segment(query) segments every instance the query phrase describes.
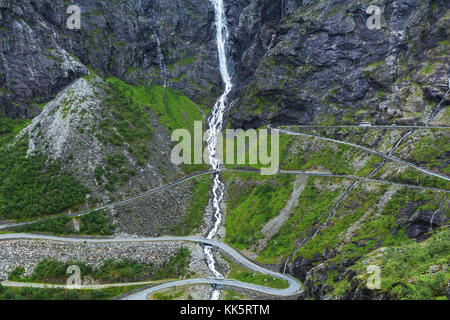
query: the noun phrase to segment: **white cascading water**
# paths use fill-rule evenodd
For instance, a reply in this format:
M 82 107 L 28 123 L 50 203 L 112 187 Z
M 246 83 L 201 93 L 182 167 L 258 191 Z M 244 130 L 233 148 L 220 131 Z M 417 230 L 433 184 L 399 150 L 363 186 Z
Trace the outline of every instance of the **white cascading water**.
M 156 38 L 157 42 L 157 49 L 158 57 L 160 68 L 161 73 L 163 78 L 164 88 L 165 89 L 167 85 L 167 69 L 164 60 L 164 56 L 162 52 L 160 40 L 157 34 L 155 33 Z
M 57 40 L 57 36 L 55 31 L 53 28 L 52 40 L 56 48 L 63 58 L 63 66 L 69 69 L 73 72 L 75 73 L 75 71 L 72 65 L 69 61 L 66 50 L 62 49 L 59 45 Z
M 218 51 L 220 73 L 225 87 L 224 92 L 217 101 L 212 110 L 211 115 L 208 120 L 209 128 L 209 132 L 207 142 L 207 146 L 209 154 L 209 161 L 213 170 L 220 170 L 221 163 L 216 150 L 218 143 L 219 134 L 221 134 L 223 127 L 224 114 L 226 110 L 226 99 L 232 88 L 231 78 L 228 70 L 226 52 L 226 45 L 228 38 L 228 30 L 226 24 L 226 18 L 224 9 L 223 0 L 210 0 L 214 6 L 216 30 L 216 39 Z M 214 225 L 206 237 L 209 239 L 213 239 L 217 233 L 222 221 L 221 203 L 224 197 L 224 184 L 221 182 L 219 174 L 215 174 L 212 187 L 213 201 L 213 211 Z M 207 261 L 208 266 L 216 278 L 223 279 L 223 275 L 216 270 L 214 257 L 210 247 L 205 246 L 204 251 Z M 217 301 L 220 297 L 220 290 L 214 290 L 211 299 Z
M 433 229 L 433 225 L 435 217 L 440 211 L 445 200 L 446 200 L 447 196 L 447 194 L 445 194 L 443 198 L 441 200 L 439 204 L 438 208 L 433 214 L 430 220 L 430 224 L 428 232 L 429 231 L 430 233 Z

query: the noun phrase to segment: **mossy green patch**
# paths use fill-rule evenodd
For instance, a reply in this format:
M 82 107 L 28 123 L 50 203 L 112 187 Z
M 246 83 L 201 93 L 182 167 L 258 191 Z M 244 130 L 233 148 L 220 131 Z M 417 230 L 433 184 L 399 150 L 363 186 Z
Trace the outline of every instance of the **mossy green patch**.
M 445 287 L 450 278 L 450 274 L 444 270 L 450 259 L 450 229 L 443 229 L 438 231 L 429 239 L 424 243 L 410 243 L 395 247 L 391 247 L 386 250 L 378 260 L 378 264 L 381 270 L 381 291 L 388 292 L 396 298 L 403 300 L 425 300 L 440 299 L 445 296 Z M 369 275 L 364 273 L 365 267 L 362 263 L 358 263 L 355 267 L 361 273 L 360 277 L 365 280 Z
M 329 143 L 321 143 L 321 148 L 314 152 L 309 151 L 305 152 L 301 151 L 299 145 L 297 152 L 288 153 L 283 160 L 282 169 L 291 170 L 301 170 L 306 171 L 306 170 L 326 168 L 332 173 L 335 174 L 349 175 L 353 173 L 351 166 L 351 161 L 355 156 L 354 151 L 350 146 L 344 145 L 338 145 L 333 148 Z
M 228 212 L 225 223 L 226 229 L 226 240 L 239 249 L 247 248 L 263 237 L 261 230 L 265 223 L 279 214 L 280 211 L 284 206 L 293 189 L 293 177 L 289 176 L 279 176 L 271 178 L 258 178 L 254 181 L 251 177 L 259 174 L 235 174 L 226 175 L 229 182 L 229 200 L 227 204 Z M 241 176 L 246 176 L 248 179 L 241 180 Z
M 113 224 L 108 219 L 103 212 L 92 212 L 78 218 L 80 223 L 80 232 L 75 232 L 68 224 L 72 218 L 71 218 L 66 215 L 61 215 L 54 217 L 49 217 L 41 220 L 35 223 L 16 228 L 15 231 L 29 233 L 42 232 L 65 235 L 73 234 L 94 235 L 112 235 L 115 228 Z
M 0 117 L 0 148 L 12 142 L 19 132 L 27 126 L 31 121 L 30 119 L 13 119 L 4 117 Z
M 318 178 L 310 177 L 305 188 L 299 198 L 299 204 L 292 215 L 280 229 L 276 235 L 268 241 L 266 248 L 260 254 L 256 261 L 264 263 L 278 263 L 292 253 L 300 236 L 305 236 L 308 231 L 315 225 L 323 220 L 330 209 L 330 205 L 339 193 L 339 189 L 335 190 L 320 190 L 315 183 Z
M 187 214 L 181 223 L 173 227 L 172 232 L 179 236 L 185 236 L 190 234 L 200 228 L 203 222 L 203 218 L 206 206 L 208 205 L 209 196 L 209 192 L 211 184 L 210 177 L 208 176 L 204 176 L 196 179 L 192 188 L 192 196 Z
M 227 277 L 229 279 L 234 279 L 240 281 L 259 285 L 272 288 L 280 289 L 284 289 L 290 287 L 287 281 L 269 275 L 257 273 L 249 271 L 237 265 L 229 260 L 225 258 L 231 268 L 231 269 Z

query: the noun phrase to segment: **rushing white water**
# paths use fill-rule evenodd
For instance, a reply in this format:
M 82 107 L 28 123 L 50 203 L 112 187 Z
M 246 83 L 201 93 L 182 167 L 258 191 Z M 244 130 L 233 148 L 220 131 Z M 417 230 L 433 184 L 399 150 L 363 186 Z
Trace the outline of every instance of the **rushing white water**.
M 162 52 L 160 40 L 157 34 L 155 33 L 156 38 L 157 42 L 157 49 L 158 57 L 160 68 L 161 73 L 163 78 L 164 88 L 166 88 L 167 84 L 167 70 L 164 59 L 164 56 Z
M 69 61 L 67 52 L 59 46 L 58 42 L 57 41 L 57 36 L 55 30 L 53 30 L 52 39 L 52 40 L 58 51 L 61 55 L 63 58 L 63 65 L 65 68 L 70 70 L 75 73 L 75 71 L 73 67 L 71 62 Z
M 414 132 L 413 128 L 412 130 L 408 131 L 405 135 L 402 136 L 396 144 L 390 151 L 388 155 L 391 156 L 393 156 L 395 152 L 404 140 Z
M 226 110 L 226 99 L 232 88 L 231 78 L 228 70 L 226 52 L 226 46 L 228 38 L 228 30 L 227 28 L 223 0 L 210 0 L 214 6 L 216 30 L 216 39 L 218 52 L 220 73 L 225 87 L 223 93 L 215 104 L 212 110 L 211 115 L 208 120 L 209 130 L 207 141 L 207 146 L 209 154 L 209 161 L 213 170 L 220 170 L 221 163 L 217 153 L 218 138 L 223 128 L 224 114 Z M 222 221 L 221 205 L 224 197 L 224 185 L 220 179 L 219 174 L 215 174 L 212 187 L 213 201 L 213 211 L 214 225 L 206 237 L 209 239 L 213 239 L 217 233 Z M 223 279 L 223 275 L 217 271 L 213 254 L 210 247 L 205 246 L 204 250 L 209 268 L 215 276 L 217 278 Z M 211 300 L 217 300 L 220 298 L 220 290 L 215 289 L 212 295 Z
M 430 220 L 429 232 L 433 230 L 433 225 L 436 214 L 438 214 L 440 211 L 443 204 L 447 197 L 447 194 L 445 194 L 443 198 L 441 200 L 439 204 L 438 208 L 433 214 Z

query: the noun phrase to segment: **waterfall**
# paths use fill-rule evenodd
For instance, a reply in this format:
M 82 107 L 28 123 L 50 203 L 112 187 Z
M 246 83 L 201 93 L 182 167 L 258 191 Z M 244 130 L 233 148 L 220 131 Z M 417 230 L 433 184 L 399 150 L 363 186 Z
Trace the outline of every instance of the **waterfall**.
M 444 202 L 446 200 L 447 194 L 445 194 L 441 200 L 439 204 L 438 208 L 433 214 L 430 220 L 429 232 L 431 232 L 433 229 L 433 224 L 435 216 L 435 215 L 439 213 Z
M 223 93 L 219 98 L 212 109 L 211 114 L 208 120 L 209 130 L 207 143 L 209 162 L 213 170 L 220 170 L 221 166 L 220 160 L 216 151 L 219 136 L 223 128 L 223 122 L 226 109 L 226 99 L 232 88 L 231 78 L 228 70 L 226 52 L 226 46 L 228 38 L 228 30 L 226 24 L 226 18 L 224 8 L 223 0 L 210 0 L 214 7 L 216 31 L 216 38 L 218 53 L 220 74 L 225 87 Z M 213 240 L 222 222 L 222 218 L 221 206 L 224 196 L 224 185 L 218 173 L 214 176 L 212 188 L 213 202 L 213 216 L 215 220 L 213 228 L 208 233 L 207 238 Z M 216 278 L 223 279 L 223 275 L 216 270 L 214 257 L 210 247 L 205 246 L 204 251 L 207 261 L 208 266 Z M 212 295 L 211 300 L 217 300 L 220 298 L 220 291 L 216 288 Z
M 355 187 L 359 182 L 358 180 L 352 183 L 346 190 L 333 207 L 328 216 L 325 222 L 321 225 L 318 228 L 312 236 L 302 243 L 295 246 L 294 250 L 290 256 L 286 259 L 283 270 L 283 273 L 286 273 L 287 267 L 291 260 L 295 255 L 298 251 L 301 248 L 316 237 L 318 233 L 326 227 L 331 219 L 334 215 L 340 205 L 348 195 Z M 400 138 L 395 145 L 389 152 L 389 156 L 392 156 L 399 147 L 402 142 L 415 131 L 412 129 Z M 368 178 L 372 176 L 380 169 L 385 165 L 386 161 L 387 160 L 383 160 L 365 177 Z M 434 214 L 431 221 L 432 225 Z M 308 271 L 311 272 L 312 270 Z
M 414 129 L 413 129 L 409 131 L 404 135 L 402 136 L 396 144 L 391 150 L 388 155 L 391 156 L 393 156 L 394 153 L 398 148 L 403 141 L 414 132 Z
M 164 56 L 162 52 L 160 40 L 157 34 L 155 32 L 155 36 L 157 41 L 157 47 L 158 59 L 160 67 L 162 78 L 163 76 L 164 89 L 166 88 L 167 84 L 167 69 L 164 60 Z
M 72 64 L 68 59 L 66 50 L 62 49 L 59 45 L 57 41 L 57 36 L 55 31 L 53 28 L 53 31 L 52 40 L 59 53 L 60 53 L 63 58 L 63 65 L 66 69 L 66 73 L 67 73 L 67 69 L 71 70 L 74 74 L 75 72 L 75 71 Z

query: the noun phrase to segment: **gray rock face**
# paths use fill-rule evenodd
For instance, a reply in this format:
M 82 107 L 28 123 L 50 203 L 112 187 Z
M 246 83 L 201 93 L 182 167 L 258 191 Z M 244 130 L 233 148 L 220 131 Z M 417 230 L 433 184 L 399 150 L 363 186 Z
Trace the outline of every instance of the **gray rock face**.
M 397 1 L 377 1 L 383 11 L 380 30 L 369 30 L 366 23 L 369 16 L 366 12 L 369 1 L 340 0 L 336 1 L 252 1 L 242 13 L 239 21 L 245 22 L 245 27 L 233 28 L 233 43 L 247 44 L 235 47 L 236 79 L 239 90 L 235 96 L 235 111 L 231 118 L 235 127 L 257 127 L 266 123 L 295 124 L 329 120 L 330 116 L 344 122 L 349 120 L 383 122 L 390 121 L 407 122 L 424 121 L 423 116 L 432 107 L 424 100 L 424 95 L 435 102 L 442 99 L 447 89 L 448 59 L 443 43 L 448 37 L 448 2 L 407 0 Z M 355 115 L 357 109 L 364 110 L 359 117 Z M 415 90 L 414 82 L 420 83 L 420 87 Z M 376 110 L 381 103 L 383 108 Z
M 318 1 L 227 0 L 225 4 L 230 34 L 229 45 L 230 68 L 233 72 L 235 87 L 231 97 L 234 108 L 230 120 L 235 127 L 255 127 L 268 123 L 303 123 L 326 120 L 330 115 L 344 122 L 348 120 L 386 122 L 420 122 L 435 102 L 443 98 L 448 86 L 448 49 L 446 42 L 449 31 L 448 2 L 443 0 L 429 1 L 409 0 L 377 1 L 382 10 L 381 29 L 369 30 L 366 24 L 369 16 L 366 12 L 369 2 L 360 0 Z M 132 83 L 144 81 L 162 84 L 166 75 L 170 87 L 182 91 L 197 103 L 210 106 L 219 94 L 222 86 L 217 66 L 217 57 L 214 36 L 214 15 L 211 2 L 199 0 L 128 1 L 124 0 L 104 1 L 80 0 L 82 24 L 81 31 L 66 29 L 67 5 L 63 0 L 2 1 L 0 8 L 0 102 L 2 114 L 13 117 L 33 116 L 41 112 L 36 106 L 50 100 L 59 91 L 85 72 L 83 69 L 67 68 L 66 60 L 73 54 L 85 65 L 93 67 L 102 76 L 112 75 Z M 165 72 L 160 71 L 157 45 L 158 36 L 167 67 Z M 356 115 L 355 109 L 364 110 Z M 450 102 L 448 96 L 443 106 Z
M 86 69 L 67 68 L 66 60 L 75 55 L 84 65 L 92 67 L 101 76 L 113 75 L 129 82 L 147 81 L 158 84 L 164 82 L 160 73 L 156 39 L 158 35 L 168 68 L 171 87 L 184 90 L 187 95 L 199 102 L 212 103 L 219 92 L 221 84 L 217 66 L 216 55 L 210 53 L 215 51 L 212 5 L 206 5 L 204 1 L 131 1 L 125 0 L 103 1 L 92 1 L 84 0 L 77 3 L 81 9 L 81 30 L 70 30 L 65 26 L 69 16 L 66 12 L 67 2 L 60 0 L 20 0 L 13 3 L 2 1 L 0 7 L 0 113 L 12 117 L 32 117 L 40 112 L 38 105 L 49 101 L 63 88 L 86 73 Z
M 406 204 L 406 206 L 401 209 L 397 216 L 397 223 L 399 227 L 405 226 L 408 237 L 412 239 L 423 240 L 430 236 L 425 234 L 436 228 L 446 225 L 448 222 L 444 210 L 439 210 L 437 213 L 431 210 L 415 212 L 415 209 L 420 203 L 411 202 Z
M 435 228 L 445 225 L 447 221 L 446 216 L 443 212 L 440 212 L 435 214 L 431 211 L 427 211 L 425 212 L 419 212 L 417 216 L 409 224 L 406 229 L 407 234 L 409 238 L 418 239 L 423 238 L 424 234 L 430 231 Z

